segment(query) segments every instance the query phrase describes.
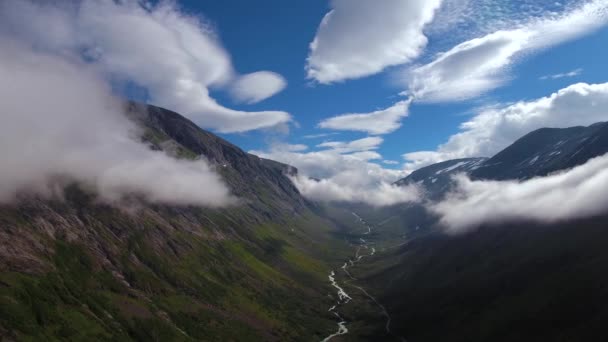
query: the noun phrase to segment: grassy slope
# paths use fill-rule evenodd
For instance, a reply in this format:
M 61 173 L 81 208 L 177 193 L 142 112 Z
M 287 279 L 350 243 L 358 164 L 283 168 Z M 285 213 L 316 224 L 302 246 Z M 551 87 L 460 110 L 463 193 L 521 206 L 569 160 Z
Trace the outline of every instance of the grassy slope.
M 263 214 L 256 208 L 241 206 L 218 210 L 198 208 L 175 208 L 140 204 L 126 211 L 96 203 L 94 196 L 73 185 L 67 189 L 64 201 L 29 200 L 19 205 L 0 207 L 0 252 L 3 257 L 0 275 L 0 336 L 20 340 L 200 340 L 215 341 L 296 340 L 307 341 L 320 339 L 335 329 L 335 318 L 326 311 L 333 301 L 328 294 L 333 293 L 326 279 L 334 254 L 349 247 L 333 237 L 336 227 L 306 207 L 287 214 L 266 188 L 256 190 Z M 169 137 L 164 133 L 149 129 L 143 138 L 155 148 L 166 148 Z M 195 153 L 172 141 L 170 152 L 181 158 L 195 158 Z M 226 180 L 239 181 L 230 169 L 221 169 Z
M 16 208 L 4 208 L 0 213 L 2 227 L 12 227 L 15 235 L 4 237 L 16 244 L 27 244 L 18 234 L 39 241 L 42 249 L 34 251 L 45 271 L 38 273 L 19 272 L 16 264 L 9 264 L 10 271 L 0 272 L 0 322 L 5 334 L 21 340 L 34 339 L 104 340 L 115 339 L 160 340 L 310 340 L 324 335 L 333 329 L 333 318 L 326 313 L 330 302 L 326 295 L 330 290 L 326 281 L 328 266 L 318 257 L 339 246 L 324 244 L 326 232 L 318 228 L 326 224 L 310 213 L 283 222 L 279 225 L 268 224 L 251 227 L 237 234 L 219 228 L 213 232 L 206 226 L 188 227 L 176 217 L 164 212 L 162 221 L 156 221 L 157 212 L 140 209 L 136 217 L 111 208 L 81 208 L 79 215 L 66 205 L 65 211 L 56 216 L 58 207 L 53 215 L 23 217 L 17 228 L 12 221 L 19 215 Z M 67 220 L 65 231 L 59 229 L 52 234 L 36 229 L 41 220 Z M 305 232 L 315 231 L 319 233 L 315 238 Z

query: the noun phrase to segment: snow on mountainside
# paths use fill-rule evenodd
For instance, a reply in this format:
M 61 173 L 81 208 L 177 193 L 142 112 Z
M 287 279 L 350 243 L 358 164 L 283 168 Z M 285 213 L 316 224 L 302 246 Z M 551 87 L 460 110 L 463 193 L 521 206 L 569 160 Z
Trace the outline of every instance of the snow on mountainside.
M 452 176 L 462 172 L 469 173 L 480 167 L 488 158 L 467 158 L 451 160 L 434 164 L 424 167 L 413 172 L 411 174 L 395 183 L 396 185 L 403 186 L 413 184 L 421 185 L 426 191 L 428 196 L 432 198 L 449 190 Z
M 545 128 L 534 131 L 526 135 L 487 161 L 479 168 L 471 172 L 471 178 L 496 180 L 517 179 L 523 180 L 538 176 L 544 176 L 557 171 L 571 168 L 584 163 L 589 159 L 608 153 L 608 123 L 602 122 L 586 127 L 573 127 L 560 129 L 552 128 Z
M 426 190 L 428 198 L 437 199 L 443 196 L 450 188 L 453 175 L 464 172 L 474 179 L 502 180 L 515 179 L 523 180 L 539 176 L 543 176 L 583 164 L 590 159 L 608 153 L 608 123 L 600 122 L 587 127 L 553 128 L 542 128 L 527 134 L 491 158 L 472 158 L 451 160 L 427 166 L 415 171 L 408 176 L 396 182 L 396 185 L 419 184 Z

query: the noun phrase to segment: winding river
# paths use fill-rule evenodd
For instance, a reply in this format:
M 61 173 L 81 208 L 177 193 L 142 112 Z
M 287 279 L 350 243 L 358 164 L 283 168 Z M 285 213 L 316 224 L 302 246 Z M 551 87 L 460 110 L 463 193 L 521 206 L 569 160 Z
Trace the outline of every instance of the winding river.
M 391 316 L 383 305 L 374 297 L 370 294 L 362 287 L 352 284 L 352 281 L 358 280 L 350 274 L 348 269 L 354 266 L 366 257 L 371 257 L 376 253 L 376 249 L 366 240 L 360 237 L 359 244 L 356 249 L 354 259 L 350 258 L 344 263 L 341 269 L 349 279 L 343 283 L 360 291 L 380 308 L 382 314 L 386 319 L 385 329 L 387 334 L 398 337 L 401 341 L 405 342 L 405 339 L 394 334 L 390 331 Z M 337 336 L 348 334 L 347 322 L 339 314 L 338 309 L 343 305 L 348 303 L 353 299 L 336 280 L 336 274 L 333 269 L 328 276 L 330 283 L 337 291 L 338 300 L 328 311 L 332 312 L 338 319 L 338 330 L 332 334 L 323 339 L 322 342 L 326 342 Z M 363 235 L 370 235 L 373 227 L 354 212 L 352 214 L 368 229 Z M 362 249 L 369 251 L 367 254 L 361 254 Z

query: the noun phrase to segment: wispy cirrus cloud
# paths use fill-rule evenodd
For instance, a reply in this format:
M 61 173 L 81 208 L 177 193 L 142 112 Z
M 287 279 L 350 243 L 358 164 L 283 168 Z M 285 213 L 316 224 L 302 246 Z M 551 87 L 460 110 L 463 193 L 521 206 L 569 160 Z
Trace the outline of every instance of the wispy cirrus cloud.
M 440 54 L 429 63 L 405 70 L 402 75 L 404 84 L 408 89 L 403 93 L 412 96 L 419 102 L 440 102 L 465 100 L 481 95 L 502 85 L 509 81 L 510 77 L 506 72 L 516 61 L 533 52 L 562 43 L 593 31 L 608 23 L 608 3 L 603 0 L 596 0 L 582 3 L 563 13 L 534 17 L 522 24 L 514 25 L 514 28 L 500 30 L 463 42 Z
M 540 80 L 547 80 L 551 79 L 552 80 L 565 78 L 569 78 L 578 76 L 582 74 L 583 70 L 582 68 L 579 68 L 568 72 L 546 75 L 539 77 Z
M 388 165 L 398 165 L 399 163 L 398 161 L 394 160 L 382 160 L 382 163 Z
M 383 143 L 383 139 L 379 137 L 367 137 L 361 139 L 350 141 L 329 141 L 316 145 L 319 147 L 329 149 L 341 153 L 346 153 L 366 151 L 377 149 Z
M 302 138 L 307 139 L 316 139 L 323 138 L 340 134 L 339 132 L 331 132 L 327 133 L 323 133 L 315 134 L 303 135 Z

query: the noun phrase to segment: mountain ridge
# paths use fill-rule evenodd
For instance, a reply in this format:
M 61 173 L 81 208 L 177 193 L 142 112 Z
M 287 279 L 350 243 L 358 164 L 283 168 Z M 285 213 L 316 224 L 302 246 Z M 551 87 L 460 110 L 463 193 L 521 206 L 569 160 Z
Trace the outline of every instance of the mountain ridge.
M 547 175 L 569 169 L 582 164 L 592 158 L 608 153 L 608 122 L 600 122 L 587 126 L 580 126 L 564 128 L 541 128 L 530 132 L 489 158 L 477 157 L 449 160 L 426 166 L 393 183 L 400 186 L 416 183 L 423 186 L 430 198 L 435 200 L 440 198 L 451 189 L 450 178 L 459 173 L 466 173 L 471 179 L 490 180 L 523 180 Z
M 376 259 L 364 278 L 386 305 L 393 318 L 393 330 L 413 341 L 517 341 L 538 340 L 542 341 L 603 340 L 606 336 L 603 321 L 608 316 L 607 281 L 604 270 L 608 263 L 605 245 L 608 238 L 606 222 L 608 212 L 591 217 L 565 220 L 551 223 L 518 219 L 481 225 L 475 229 L 456 235 L 445 235 L 437 219 L 417 204 L 390 209 L 386 215 L 394 215 L 394 219 L 385 224 L 381 216 L 375 221 L 372 213 L 362 217 L 386 230 L 406 229 L 408 233 L 403 245 Z M 590 126 L 559 129 L 546 128 L 531 132 L 467 173 L 473 180 L 522 181 L 566 171 L 591 159 L 608 153 L 608 124 L 601 122 Z M 428 191 L 434 190 L 427 186 L 435 171 L 448 168 L 460 161 L 448 161 L 422 170 L 402 183 L 418 183 Z M 440 199 L 447 193 L 444 188 L 430 194 L 431 199 Z M 446 171 L 447 176 L 459 173 Z
M 154 149 L 161 150 L 177 158 L 196 159 L 204 156 L 239 200 L 237 205 L 214 209 L 194 206 L 171 206 L 132 199 L 127 208 L 96 202 L 96 194 L 74 183 L 64 190 L 63 198 L 45 199 L 30 195 L 24 196 L 17 203 L 0 206 L 0 337 L 11 340 L 37 339 L 42 340 L 248 340 L 269 341 L 322 339 L 335 328 L 334 316 L 326 311 L 332 300 L 325 295 L 332 292 L 326 278 L 330 256 L 327 250 L 346 250 L 348 246 L 331 238 L 336 229 L 333 223 L 315 213 L 316 208 L 302 196 L 285 174 L 297 170 L 284 164 L 259 158 L 200 128 L 179 114 L 157 107 L 127 102 L 128 116 L 142 127 L 142 141 Z

